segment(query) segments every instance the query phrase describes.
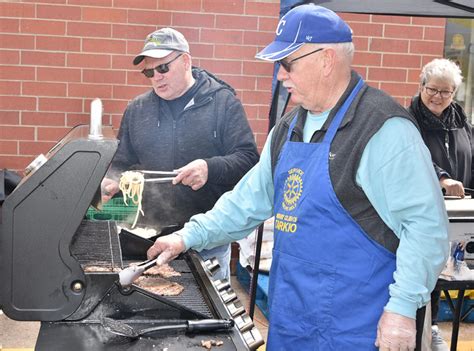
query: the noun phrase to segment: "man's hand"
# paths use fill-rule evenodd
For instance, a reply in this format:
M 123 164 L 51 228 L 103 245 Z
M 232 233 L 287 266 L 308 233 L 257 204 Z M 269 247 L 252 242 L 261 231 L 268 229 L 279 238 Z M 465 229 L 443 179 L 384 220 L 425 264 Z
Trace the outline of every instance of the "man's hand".
M 116 181 L 112 179 L 104 177 L 101 183 L 102 203 L 105 203 L 109 201 L 119 190 L 119 183 Z
M 380 351 L 410 351 L 415 349 L 416 345 L 416 323 L 415 319 L 410 318 L 391 312 L 385 311 L 380 318 L 377 329 L 377 338 L 374 345 L 378 347 Z
M 465 198 L 464 189 L 462 182 L 457 181 L 450 178 L 443 178 L 439 180 L 441 187 L 445 189 L 445 195 L 452 196 L 458 196 L 462 198 Z
M 191 162 L 185 166 L 177 170 L 178 174 L 174 179 L 173 182 L 174 185 L 181 183 L 184 185 L 190 186 L 194 191 L 198 190 L 203 187 L 206 183 L 208 179 L 208 167 L 207 162 L 201 159 L 198 159 Z
M 148 249 L 147 254 L 149 260 L 158 256 L 157 265 L 161 265 L 167 263 L 178 256 L 181 252 L 185 251 L 185 246 L 181 236 L 175 233 L 158 238 L 153 245 L 153 246 Z

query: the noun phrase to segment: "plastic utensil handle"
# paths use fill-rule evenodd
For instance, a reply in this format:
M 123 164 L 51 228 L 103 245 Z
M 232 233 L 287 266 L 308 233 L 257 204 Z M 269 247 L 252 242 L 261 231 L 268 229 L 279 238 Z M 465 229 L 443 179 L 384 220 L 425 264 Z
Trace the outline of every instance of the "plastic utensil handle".
M 234 320 L 205 319 L 201 320 L 188 320 L 188 332 L 201 331 L 212 331 L 224 329 L 228 329 L 232 328 L 234 324 Z
M 120 272 L 119 273 L 119 282 L 122 287 L 127 287 L 131 285 L 137 278 L 143 274 L 143 272 L 155 265 L 156 265 L 157 258 L 143 262 L 137 265 L 130 266 Z
M 127 287 L 131 285 L 144 271 L 145 270 L 143 267 L 135 266 L 130 266 L 120 272 L 119 273 L 119 281 L 121 286 L 123 287 Z

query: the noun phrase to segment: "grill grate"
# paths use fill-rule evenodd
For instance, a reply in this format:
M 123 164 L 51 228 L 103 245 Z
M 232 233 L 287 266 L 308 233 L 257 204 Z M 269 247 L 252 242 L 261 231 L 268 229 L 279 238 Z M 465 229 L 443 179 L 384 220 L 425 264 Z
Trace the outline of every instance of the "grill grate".
M 99 266 L 115 268 L 120 268 L 131 263 L 128 261 L 122 262 L 119 238 L 115 222 L 107 221 L 90 221 L 84 220 L 78 229 L 71 243 L 71 252 L 83 266 Z M 178 259 L 170 262 L 171 266 L 183 275 L 176 277 L 167 278 L 167 279 L 178 283 L 184 287 L 184 291 L 178 296 L 164 296 L 164 298 L 213 319 L 213 315 L 205 299 L 200 287 L 193 274 L 190 265 L 183 259 Z
M 189 309 L 203 314 L 210 318 L 213 317 L 212 313 L 209 308 L 197 283 L 192 273 L 182 273 L 182 277 L 173 277 L 171 280 L 175 281 L 182 285 L 184 288 L 183 292 L 179 295 L 175 296 L 166 296 L 166 298 L 180 305 L 185 306 Z
M 172 268 L 181 274 L 181 276 L 166 278 L 168 280 L 178 283 L 184 287 L 184 289 L 182 293 L 176 296 L 165 296 L 161 297 L 170 301 L 207 316 L 209 318 L 214 318 L 213 314 L 210 309 L 206 301 L 199 285 L 195 278 L 189 265 L 184 259 L 176 259 L 168 263 Z
M 115 222 L 107 221 L 90 221 L 84 220 L 79 227 L 74 236 L 71 243 L 71 254 L 83 265 L 94 265 L 115 268 L 122 268 L 121 250 Z

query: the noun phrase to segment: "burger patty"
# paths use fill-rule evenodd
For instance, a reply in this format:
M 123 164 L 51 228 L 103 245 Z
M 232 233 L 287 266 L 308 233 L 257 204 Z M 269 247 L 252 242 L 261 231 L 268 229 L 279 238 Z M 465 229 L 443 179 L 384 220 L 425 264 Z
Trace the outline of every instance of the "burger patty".
M 169 281 L 158 276 L 140 276 L 135 282 L 135 284 L 144 289 L 155 294 L 162 296 L 176 296 L 182 293 L 184 287 L 178 283 Z
M 119 272 L 120 270 L 121 269 L 117 267 L 113 267 L 109 265 L 85 265 L 82 267 L 84 272 Z
M 167 278 L 181 276 L 181 273 L 173 269 L 170 265 L 166 264 L 159 266 L 154 266 L 143 273 L 144 275 L 153 276 L 160 276 L 164 278 Z

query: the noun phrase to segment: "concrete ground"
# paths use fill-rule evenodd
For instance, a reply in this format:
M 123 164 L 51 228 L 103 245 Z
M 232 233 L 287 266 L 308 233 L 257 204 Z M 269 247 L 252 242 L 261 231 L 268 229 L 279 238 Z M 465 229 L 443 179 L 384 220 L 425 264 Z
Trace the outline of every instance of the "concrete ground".
M 40 322 L 25 322 L 13 321 L 0 312 L 0 351 L 30 351 L 34 349 L 39 329 Z M 458 341 L 458 351 L 474 351 L 474 323 L 461 323 Z M 257 327 L 266 341 L 268 329 L 268 322 L 258 308 L 255 309 L 254 322 Z M 232 284 L 233 288 L 248 311 L 248 304 L 249 298 L 247 293 L 240 285 L 236 278 L 232 277 Z M 441 322 L 439 326 L 446 341 L 449 343 L 451 336 L 451 322 Z M 265 350 L 265 346 L 262 346 L 259 351 Z

